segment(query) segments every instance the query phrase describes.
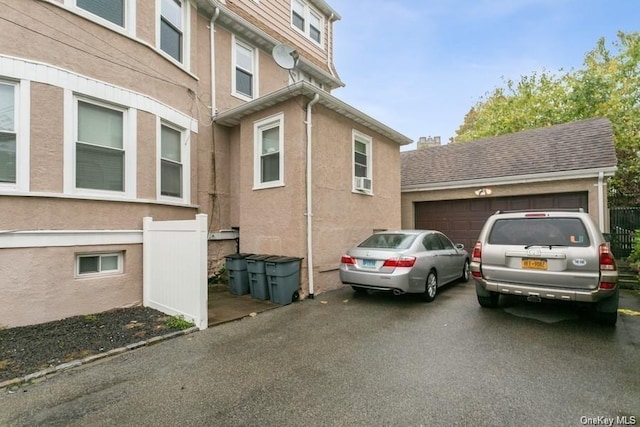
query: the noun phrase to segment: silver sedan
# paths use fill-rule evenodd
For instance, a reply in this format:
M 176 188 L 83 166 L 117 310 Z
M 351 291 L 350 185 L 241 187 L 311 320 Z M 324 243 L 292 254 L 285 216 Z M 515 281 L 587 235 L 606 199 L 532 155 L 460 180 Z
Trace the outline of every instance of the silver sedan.
M 457 280 L 469 281 L 469 255 L 462 244 L 453 244 L 449 238 L 439 231 L 431 230 L 401 230 L 390 232 L 379 232 L 372 235 L 341 257 L 340 278 L 343 284 L 351 285 L 355 292 L 365 292 L 369 290 L 391 291 L 397 295 L 408 293 L 421 293 L 427 302 L 433 301 L 440 287 Z

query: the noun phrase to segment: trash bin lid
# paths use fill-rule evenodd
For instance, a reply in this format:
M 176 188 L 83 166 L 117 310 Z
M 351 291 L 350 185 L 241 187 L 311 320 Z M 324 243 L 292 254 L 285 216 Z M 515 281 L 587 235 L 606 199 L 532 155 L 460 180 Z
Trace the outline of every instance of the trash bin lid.
M 300 261 L 304 258 L 295 257 L 283 256 L 274 256 L 264 260 L 267 263 L 288 263 L 293 262 Z
M 225 258 L 232 259 L 244 259 L 249 256 L 253 255 L 254 254 L 246 253 L 233 253 L 235 254 L 230 254 L 225 256 Z
M 274 257 L 271 255 L 258 254 L 254 254 L 246 257 L 247 260 L 260 261 L 264 261 L 269 258 Z

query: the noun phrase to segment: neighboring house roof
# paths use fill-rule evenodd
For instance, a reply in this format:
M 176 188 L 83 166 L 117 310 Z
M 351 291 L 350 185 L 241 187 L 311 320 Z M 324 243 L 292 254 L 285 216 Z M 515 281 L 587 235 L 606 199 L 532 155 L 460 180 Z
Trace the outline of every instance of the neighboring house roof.
M 481 183 L 505 183 L 518 180 L 538 181 L 571 177 L 597 176 L 601 170 L 607 177 L 615 173 L 617 160 L 613 142 L 612 124 L 605 118 L 594 118 L 468 142 L 454 143 L 401 153 L 402 166 L 401 183 L 403 191 L 415 191 L 439 188 L 450 188 Z
M 238 125 L 242 118 L 298 96 L 303 96 L 311 100 L 317 93 L 319 97 L 317 105 L 321 105 L 365 127 L 382 135 L 400 145 L 412 144 L 412 140 L 333 96 L 307 82 L 301 81 L 237 107 L 218 114 L 214 116 L 214 121 L 218 124 L 229 127 Z

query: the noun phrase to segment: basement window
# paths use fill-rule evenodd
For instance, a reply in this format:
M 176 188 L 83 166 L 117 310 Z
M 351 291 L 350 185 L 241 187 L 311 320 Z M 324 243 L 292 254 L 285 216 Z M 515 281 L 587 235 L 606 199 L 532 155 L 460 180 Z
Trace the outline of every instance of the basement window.
M 123 252 L 115 252 L 113 253 L 104 253 L 78 254 L 76 257 L 76 276 L 81 277 L 101 275 L 116 274 L 122 273 L 123 256 Z

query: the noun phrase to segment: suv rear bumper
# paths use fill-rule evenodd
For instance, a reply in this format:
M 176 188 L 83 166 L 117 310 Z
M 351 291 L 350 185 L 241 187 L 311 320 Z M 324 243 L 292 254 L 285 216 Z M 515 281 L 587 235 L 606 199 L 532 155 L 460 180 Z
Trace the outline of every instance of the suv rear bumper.
M 537 297 L 542 299 L 566 301 L 593 302 L 597 302 L 614 295 L 618 287 L 611 289 L 577 290 L 575 289 L 557 288 L 541 287 L 530 285 L 516 284 L 490 281 L 483 278 L 474 277 L 474 279 L 484 290 L 497 293 L 524 297 Z

